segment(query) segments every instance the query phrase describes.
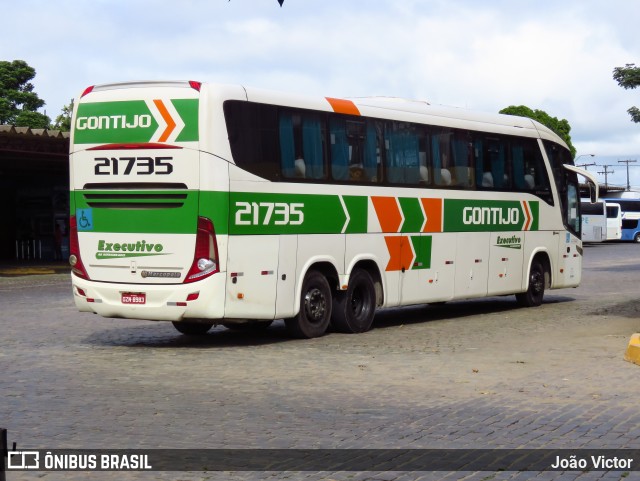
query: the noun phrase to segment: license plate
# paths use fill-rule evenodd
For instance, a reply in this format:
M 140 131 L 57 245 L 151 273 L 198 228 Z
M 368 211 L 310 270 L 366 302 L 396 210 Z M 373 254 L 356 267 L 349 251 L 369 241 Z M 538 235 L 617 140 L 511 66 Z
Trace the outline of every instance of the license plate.
M 146 293 L 122 293 L 121 300 L 122 304 L 146 304 Z

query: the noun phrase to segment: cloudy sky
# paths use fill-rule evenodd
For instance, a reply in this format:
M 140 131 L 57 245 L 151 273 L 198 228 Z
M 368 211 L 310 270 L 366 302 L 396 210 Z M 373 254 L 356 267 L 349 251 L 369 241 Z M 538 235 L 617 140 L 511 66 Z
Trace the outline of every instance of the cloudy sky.
M 637 32 L 640 2 L 628 0 L 285 0 L 282 9 L 276 0 L 91 0 L 23 1 L 3 3 L 3 27 L 0 60 L 23 59 L 38 71 L 34 83 L 38 95 L 47 102 L 46 113 L 53 118 L 88 85 L 129 80 L 182 79 L 241 84 L 306 94 L 338 97 L 380 95 L 403 97 L 479 111 L 496 112 L 509 105 L 526 105 L 569 121 L 579 164 L 597 162 L 588 170 L 603 171 L 602 164 L 615 164 L 608 183 L 626 184 L 626 170 L 619 160 L 638 159 L 638 165 L 631 168 L 631 184 L 640 187 L 640 124 L 632 123 L 626 109 L 640 103 L 640 90 L 624 90 L 611 78 L 614 67 L 640 62 L 640 36 Z

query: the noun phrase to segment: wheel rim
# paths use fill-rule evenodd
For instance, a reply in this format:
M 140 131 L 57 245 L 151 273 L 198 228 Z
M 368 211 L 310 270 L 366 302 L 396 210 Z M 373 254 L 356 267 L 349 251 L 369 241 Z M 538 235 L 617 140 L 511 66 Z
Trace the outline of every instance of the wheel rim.
M 325 296 L 319 288 L 311 288 L 305 296 L 305 311 L 309 320 L 315 323 L 321 322 L 325 317 L 327 309 L 327 304 Z
M 534 294 L 538 294 L 544 291 L 544 273 L 539 270 L 535 270 L 531 272 L 530 281 L 531 289 Z
M 360 317 L 363 312 L 365 304 L 366 298 L 366 294 L 363 288 L 359 287 L 354 289 L 353 293 L 351 297 L 350 306 L 352 314 L 356 317 Z

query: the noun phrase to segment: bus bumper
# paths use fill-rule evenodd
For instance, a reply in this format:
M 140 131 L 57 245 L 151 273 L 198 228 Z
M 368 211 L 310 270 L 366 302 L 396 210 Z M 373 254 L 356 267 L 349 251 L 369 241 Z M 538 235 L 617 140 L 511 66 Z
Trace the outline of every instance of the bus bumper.
M 75 304 L 79 311 L 96 313 L 104 317 L 139 319 L 165 321 L 179 321 L 185 319 L 222 319 L 224 315 L 225 283 L 225 274 L 219 272 L 203 280 L 187 284 L 157 285 L 125 284 L 117 284 L 89 281 L 71 274 Z M 139 303 L 133 304 L 123 303 L 124 294 L 134 294 Z

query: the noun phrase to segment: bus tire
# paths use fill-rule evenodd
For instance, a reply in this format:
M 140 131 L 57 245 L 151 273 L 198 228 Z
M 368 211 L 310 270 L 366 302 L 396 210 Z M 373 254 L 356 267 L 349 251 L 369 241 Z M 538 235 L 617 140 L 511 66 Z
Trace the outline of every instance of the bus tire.
M 515 295 L 519 304 L 524 307 L 535 307 L 541 305 L 544 295 L 546 280 L 546 275 L 543 263 L 537 258 L 533 259 L 529 273 L 527 291 Z
M 634 235 L 634 239 L 633 239 L 635 243 L 640 243 L 640 232 L 639 232 Z
M 203 322 L 181 321 L 176 322 L 171 322 L 176 329 L 176 330 L 185 335 L 195 336 L 200 335 L 204 335 L 210 330 L 214 323 L 212 322 Z
M 374 283 L 368 272 L 362 269 L 357 269 L 351 274 L 348 285 L 347 290 L 338 292 L 334 299 L 333 304 L 332 325 L 337 331 L 347 333 L 360 333 L 368 331 L 372 325 L 375 313 L 376 303 L 376 295 Z
M 330 323 L 332 308 L 332 299 L 331 290 L 328 282 L 324 275 L 317 271 L 312 270 L 307 273 L 303 281 L 301 295 L 299 312 L 294 318 L 286 319 L 285 322 L 287 329 L 292 336 L 298 338 L 313 338 L 322 336 L 326 331 Z

